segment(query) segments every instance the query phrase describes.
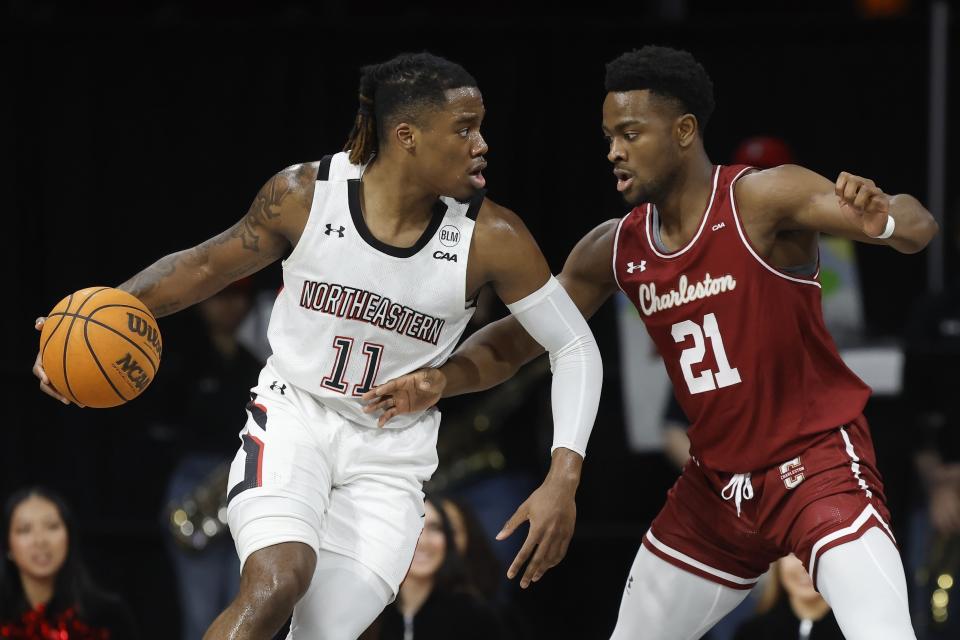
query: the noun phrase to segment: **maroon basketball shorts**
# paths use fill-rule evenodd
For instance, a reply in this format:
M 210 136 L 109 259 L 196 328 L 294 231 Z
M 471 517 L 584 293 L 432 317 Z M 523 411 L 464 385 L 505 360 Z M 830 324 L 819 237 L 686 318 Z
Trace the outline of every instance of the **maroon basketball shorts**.
M 692 459 L 668 494 L 666 503 L 642 541 L 651 552 L 669 563 L 707 579 L 735 589 L 750 589 L 773 561 L 792 552 L 801 560 L 816 582 L 817 561 L 827 550 L 860 537 L 871 527 L 878 527 L 893 539 L 881 481 L 866 420 L 862 416 L 850 423 L 827 433 L 797 457 L 763 470 L 740 474 L 713 471 Z

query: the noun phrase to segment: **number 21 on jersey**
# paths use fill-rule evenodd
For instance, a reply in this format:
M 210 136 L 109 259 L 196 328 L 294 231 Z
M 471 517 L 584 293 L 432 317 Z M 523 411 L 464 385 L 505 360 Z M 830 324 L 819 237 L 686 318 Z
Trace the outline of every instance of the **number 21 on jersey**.
M 345 379 L 347 367 L 349 363 L 354 341 L 352 337 L 338 336 L 333 340 L 333 347 L 336 352 L 332 370 L 330 374 L 321 381 L 321 386 L 332 391 L 342 394 L 346 394 L 350 388 L 350 383 Z M 374 386 L 374 382 L 378 373 L 383 353 L 384 345 L 364 341 L 362 351 L 366 356 L 366 363 L 361 383 L 353 385 L 352 396 L 360 396 Z
M 740 375 L 737 368 L 731 368 L 727 358 L 715 315 L 710 313 L 703 317 L 702 327 L 690 319 L 674 324 L 670 330 L 675 343 L 682 343 L 691 335 L 695 344 L 681 352 L 680 363 L 683 374 L 691 394 L 697 394 L 741 383 Z M 705 369 L 698 375 L 694 375 L 692 367 L 702 362 L 706 353 L 704 335 L 709 338 L 718 370 Z

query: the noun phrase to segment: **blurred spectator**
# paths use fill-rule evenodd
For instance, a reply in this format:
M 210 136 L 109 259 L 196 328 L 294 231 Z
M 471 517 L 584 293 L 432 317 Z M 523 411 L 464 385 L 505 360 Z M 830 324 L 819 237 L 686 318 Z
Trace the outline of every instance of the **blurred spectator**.
M 843 640 L 843 636 L 828 604 L 814 588 L 812 581 L 799 559 L 791 554 L 771 565 L 771 574 L 760 602 L 757 616 L 741 625 L 734 636 L 734 640 Z
M 463 560 L 468 580 L 488 604 L 497 602 L 501 582 L 507 569 L 502 566 L 492 549 L 489 541 L 494 539 L 494 535 L 486 531 L 467 502 L 459 498 L 445 497 L 441 501 L 444 513 L 451 526 L 456 549 Z
M 17 491 L 8 499 L 3 512 L 3 568 L 0 577 L 0 637 L 22 640 L 127 640 L 138 637 L 130 611 L 120 600 L 97 589 L 92 582 L 82 561 L 78 545 L 78 533 L 72 515 L 61 497 L 46 489 L 35 487 Z
M 485 603 L 474 585 L 470 583 L 466 568 L 457 548 L 452 527 L 446 513 L 429 497 L 425 502 L 425 523 L 411 565 L 395 602 L 386 608 L 380 618 L 379 639 L 386 640 L 496 640 L 503 637 L 503 631 L 492 609 Z
M 905 404 L 912 418 L 912 436 L 917 445 L 914 460 L 919 479 L 917 505 L 912 514 L 906 563 L 913 580 L 913 620 L 918 629 L 918 637 L 924 640 L 960 637 L 960 596 L 954 583 L 960 579 L 960 398 L 956 386 L 956 373 L 960 367 L 960 282 L 939 294 L 924 298 L 916 304 L 906 333 L 903 380 Z M 960 228 L 954 240 L 960 247 Z
M 789 144 L 781 138 L 773 136 L 754 136 L 743 139 L 732 155 L 732 163 L 751 165 L 763 169 L 770 168 L 786 164 L 791 164 L 795 162 L 795 156 Z
M 171 534 L 169 548 L 174 561 L 179 589 L 182 631 L 183 639 L 200 638 L 215 618 L 232 600 L 239 588 L 240 565 L 233 543 L 226 529 L 226 494 L 229 465 L 239 446 L 237 435 L 245 420 L 244 405 L 263 365 L 237 340 L 237 330 L 251 308 L 250 281 L 241 280 L 197 306 L 200 327 L 192 327 L 174 343 L 178 348 L 165 354 L 165 372 L 162 391 L 156 394 L 157 411 L 163 424 L 156 427 L 173 444 L 178 458 L 166 490 L 168 530 Z

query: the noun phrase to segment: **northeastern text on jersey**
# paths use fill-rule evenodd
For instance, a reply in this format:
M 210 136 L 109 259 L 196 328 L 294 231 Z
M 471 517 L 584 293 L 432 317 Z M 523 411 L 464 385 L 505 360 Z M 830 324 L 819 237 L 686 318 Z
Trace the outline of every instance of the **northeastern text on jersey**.
M 305 280 L 302 289 L 300 301 L 301 307 L 340 318 L 360 321 L 425 342 L 436 345 L 446 320 L 428 315 L 406 306 L 393 302 L 390 298 L 365 290 L 338 284 Z

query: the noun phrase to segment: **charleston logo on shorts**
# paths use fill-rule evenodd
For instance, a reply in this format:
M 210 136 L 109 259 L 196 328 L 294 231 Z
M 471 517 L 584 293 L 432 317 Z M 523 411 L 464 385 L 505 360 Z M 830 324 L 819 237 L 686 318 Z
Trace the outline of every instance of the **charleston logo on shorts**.
M 804 473 L 805 469 L 799 457 L 784 463 L 779 466 L 780 476 L 785 485 L 788 490 L 796 487 L 803 482 L 805 478 Z

